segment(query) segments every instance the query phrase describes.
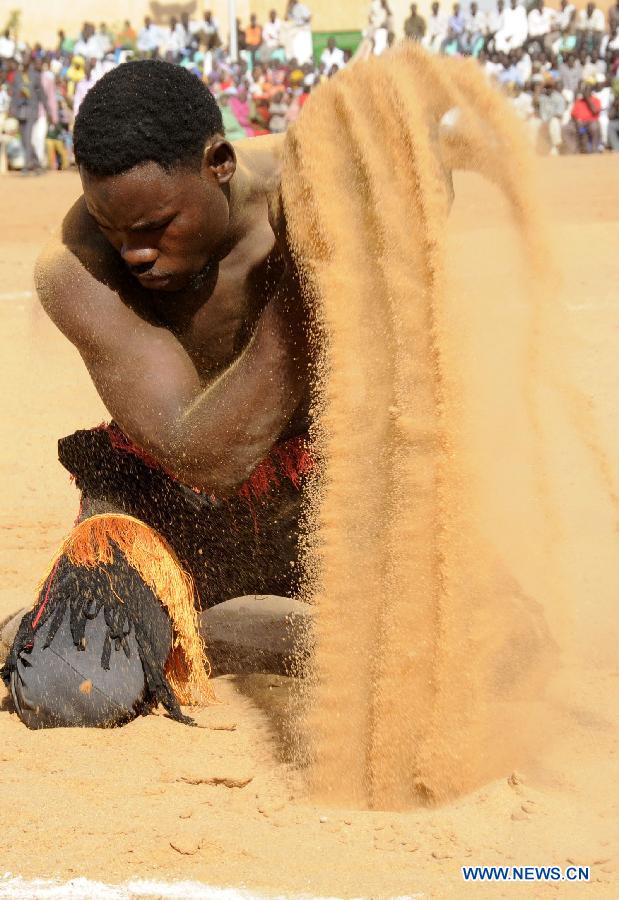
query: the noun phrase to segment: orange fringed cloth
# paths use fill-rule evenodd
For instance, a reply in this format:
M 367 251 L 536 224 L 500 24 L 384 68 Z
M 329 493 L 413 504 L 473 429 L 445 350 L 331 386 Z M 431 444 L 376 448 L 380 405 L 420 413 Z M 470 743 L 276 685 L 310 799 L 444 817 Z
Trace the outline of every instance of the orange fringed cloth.
M 235 596 L 254 593 L 293 594 L 297 589 L 298 527 L 304 484 L 315 466 L 305 438 L 299 436 L 277 444 L 231 497 L 220 498 L 183 486 L 112 424 L 76 433 L 59 441 L 59 460 L 70 471 L 82 493 L 81 513 L 76 525 L 53 559 L 37 600 L 42 614 L 55 566 L 64 554 L 73 565 L 91 568 L 113 564 L 114 551 L 119 550 L 168 611 L 173 628 L 173 644 L 164 672 L 177 700 L 181 705 L 204 705 L 215 699 L 209 679 L 207 652 L 198 629 L 198 610 Z M 107 512 L 96 513 L 102 501 Z

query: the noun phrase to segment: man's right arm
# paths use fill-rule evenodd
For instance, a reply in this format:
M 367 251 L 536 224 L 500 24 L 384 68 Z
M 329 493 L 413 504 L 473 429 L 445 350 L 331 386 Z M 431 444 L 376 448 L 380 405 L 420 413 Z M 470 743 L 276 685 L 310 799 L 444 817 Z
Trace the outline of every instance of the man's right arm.
M 97 278 L 64 245 L 56 244 L 46 251 L 37 264 L 35 279 L 41 303 L 57 326 L 78 349 L 105 406 L 127 435 L 187 485 L 225 494 L 246 479 L 282 433 L 304 395 L 303 352 L 293 317 L 288 315 L 285 287 L 268 303 L 245 350 L 216 380 L 204 387 L 187 352 L 168 329 L 147 322 L 124 302 L 113 288 Z

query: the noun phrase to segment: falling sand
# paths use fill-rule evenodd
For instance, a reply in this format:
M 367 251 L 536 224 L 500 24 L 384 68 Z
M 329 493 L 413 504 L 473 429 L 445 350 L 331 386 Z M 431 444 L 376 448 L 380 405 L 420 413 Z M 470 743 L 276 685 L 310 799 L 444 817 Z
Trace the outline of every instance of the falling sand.
M 541 159 L 537 197 L 550 218 L 552 241 L 562 275 L 557 314 L 550 292 L 532 285 L 504 193 L 479 174 L 455 171 L 455 199 L 447 219 L 443 292 L 437 302 L 453 464 L 465 505 L 450 511 L 471 524 L 462 584 L 474 586 L 488 611 L 474 635 L 464 614 L 461 625 L 474 653 L 475 673 L 486 672 L 495 690 L 476 679 L 477 708 L 467 707 L 475 742 L 463 741 L 461 720 L 448 750 L 461 752 L 448 773 L 452 794 L 480 781 L 482 785 L 440 805 L 429 805 L 411 788 L 404 811 L 354 809 L 369 803 L 364 784 L 357 802 L 328 803 L 325 787 L 336 779 L 318 752 L 313 799 L 308 799 L 304 775 L 288 765 L 286 705 L 290 682 L 268 676 L 212 679 L 220 705 L 194 711 L 201 727 L 188 729 L 160 715 L 141 717 L 121 730 L 25 730 L 4 695 L 0 720 L 3 826 L 2 873 L 67 880 L 82 876 L 112 884 L 137 878 L 231 886 L 270 895 L 463 897 L 462 864 L 591 864 L 587 898 L 616 898 L 619 867 L 617 821 L 619 583 L 616 488 L 619 472 L 617 247 L 619 243 L 619 182 L 612 154 Z M 39 179 L 2 179 L 4 218 L 0 220 L 0 321 L 5 339 L 0 365 L 3 392 L 0 530 L 0 615 L 7 617 L 34 595 L 38 581 L 75 517 L 79 497 L 56 458 L 57 437 L 101 421 L 106 415 L 81 359 L 31 296 L 34 260 L 82 189 L 76 172 Z M 366 624 L 375 637 L 359 649 L 342 701 L 323 700 L 332 717 L 341 708 L 344 724 L 311 719 L 317 743 L 332 729 L 348 759 L 362 756 L 360 731 L 342 734 L 349 710 L 363 710 L 369 698 L 356 689 L 379 645 L 378 618 Z M 561 670 L 551 673 L 545 704 L 530 697 L 540 673 L 525 660 L 537 661 L 534 622 L 529 596 L 537 602 L 554 640 L 561 644 Z M 365 624 L 368 578 L 362 566 L 341 605 L 343 660 Z M 364 413 L 350 430 L 346 454 L 374 420 Z M 582 896 L 584 891 L 559 883 L 549 888 L 551 896 Z M 503 885 L 485 884 L 484 895 L 493 898 L 515 893 Z M 446 164 L 458 159 L 452 133 L 442 145 Z M 522 885 L 517 897 L 542 897 L 542 884 Z M 366 535 L 353 515 L 350 553 Z M 330 676 L 321 686 L 336 689 L 334 660 L 322 653 Z M 512 175 L 524 185 L 527 164 L 524 156 Z M 12 894 L 43 896 L 21 884 Z M 390 169 L 384 169 L 385 194 L 393 187 Z M 348 264 L 347 277 L 355 284 L 360 270 Z M 390 523 L 385 517 L 375 529 L 381 539 Z M 358 361 L 377 346 L 372 334 Z M 500 646 L 493 643 L 497 634 L 514 634 Z M 86 896 L 86 888 L 75 881 L 72 893 Z M 532 745 L 523 748 L 516 725 Z M 405 219 L 415 224 L 409 199 Z M 460 609 L 470 605 L 453 590 Z M 376 248 L 364 246 L 362 263 Z M 562 338 L 567 324 L 577 336 Z M 368 379 L 371 391 L 380 367 Z M 343 301 L 349 285 L 340 280 Z
M 527 139 L 517 119 L 474 62 L 438 61 L 412 45 L 344 71 L 316 91 L 287 142 L 283 189 L 291 241 L 314 313 L 313 340 L 317 360 L 314 445 L 322 466 L 313 509 L 308 512 L 306 579 L 308 599 L 316 604 L 315 649 L 308 724 L 314 790 L 320 796 L 377 810 L 443 800 L 488 781 L 520 762 L 532 732 L 540 734 L 536 714 L 562 631 L 559 553 L 561 529 L 547 484 L 544 433 L 536 399 L 545 377 L 543 332 L 554 318 L 555 277 L 539 211 Z M 476 171 L 496 184 L 506 197 L 522 246 L 523 356 L 512 376 L 521 380 L 522 417 L 514 406 L 512 423 L 524 452 L 504 466 L 504 502 L 514 506 L 502 540 L 523 550 L 521 560 L 530 573 L 537 566 L 537 595 L 531 600 L 518 583 L 524 572 L 512 571 L 498 558 L 478 489 L 485 476 L 475 450 L 475 436 L 488 429 L 490 412 L 471 404 L 469 368 L 477 363 L 466 356 L 466 326 L 449 291 L 446 263 L 447 225 L 452 196 L 451 169 Z M 483 271 L 475 288 L 484 291 Z

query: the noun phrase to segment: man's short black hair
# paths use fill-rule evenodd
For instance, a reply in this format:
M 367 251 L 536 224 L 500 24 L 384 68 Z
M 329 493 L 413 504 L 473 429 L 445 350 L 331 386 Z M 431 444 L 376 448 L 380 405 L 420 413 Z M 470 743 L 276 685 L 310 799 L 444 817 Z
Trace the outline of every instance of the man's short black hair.
M 93 175 L 108 176 L 120 174 L 143 162 L 154 161 L 167 170 L 179 165 L 197 163 L 201 158 L 207 140 L 215 134 L 224 134 L 221 112 L 212 94 L 199 78 L 180 66 L 158 60 L 146 60 L 125 63 L 108 72 L 88 92 L 81 105 L 74 127 L 74 149 L 77 164 Z

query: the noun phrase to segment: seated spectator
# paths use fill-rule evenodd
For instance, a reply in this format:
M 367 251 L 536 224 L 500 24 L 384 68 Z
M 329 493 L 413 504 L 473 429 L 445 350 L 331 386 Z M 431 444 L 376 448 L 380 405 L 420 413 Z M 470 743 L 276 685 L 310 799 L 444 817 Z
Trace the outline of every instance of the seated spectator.
M 583 64 L 582 75 L 582 80 L 598 83 L 606 81 L 607 66 L 606 62 L 597 51 L 592 51 L 590 55 Z
M 431 12 L 428 21 L 426 33 L 422 42 L 426 48 L 432 52 L 438 53 L 445 38 L 447 33 L 447 23 L 446 18 L 440 10 L 440 4 L 435 0 L 431 6 Z
M 420 42 L 424 36 L 426 31 L 426 22 L 424 18 L 418 14 L 418 8 L 416 3 L 411 5 L 409 17 L 404 21 L 404 34 L 407 39 Z
M 596 7 L 595 3 L 589 2 L 584 10 L 579 11 L 577 18 L 577 29 L 579 40 L 579 49 L 584 49 L 588 51 L 594 50 L 599 51 L 600 45 L 605 29 L 605 18 L 603 12 Z
M 251 137 L 255 135 L 255 130 L 251 121 L 251 111 L 247 83 L 243 81 L 238 86 L 235 92 L 229 92 L 229 106 L 237 121 L 243 130 L 246 136 Z
M 559 72 L 561 80 L 565 88 L 571 92 L 574 98 L 577 94 L 582 78 L 582 65 L 573 53 L 570 53 L 565 60 L 559 67 Z
M 487 20 L 487 34 L 486 49 L 494 51 L 494 40 L 496 33 L 502 29 L 504 24 L 505 0 L 497 0 L 496 7 L 488 13 Z
M 527 122 L 533 118 L 534 114 L 533 98 L 531 94 L 523 90 L 522 86 L 517 84 L 512 84 L 511 92 L 512 98 L 512 104 L 517 114 L 523 121 Z
M 544 0 L 536 0 L 527 17 L 528 27 L 528 38 L 526 42 L 527 49 L 536 44 L 541 49 L 550 49 L 552 43 L 551 38 L 551 32 L 554 19 L 554 14 L 552 10 L 544 5 Z
M 464 51 L 465 42 L 464 38 L 465 26 L 465 18 L 463 14 L 459 3 L 454 3 L 452 14 L 449 18 L 447 24 L 447 34 L 441 46 L 441 52 L 459 53 Z
M 578 39 L 575 22 L 573 20 L 568 26 L 567 30 L 563 32 L 553 45 L 553 52 L 564 59 L 570 54 L 575 53 L 578 45 Z
M 600 127 L 599 120 L 601 108 L 600 101 L 592 95 L 591 85 L 583 85 L 582 89 L 574 103 L 571 110 L 571 118 L 563 130 L 563 137 L 567 152 L 572 153 L 590 153 L 597 152 L 600 147 Z
M 236 117 L 230 105 L 231 98 L 236 92 L 236 88 L 228 88 L 219 94 L 218 99 L 218 103 L 221 111 L 225 134 L 227 139 L 231 141 L 236 141 L 246 138 L 246 132 Z
M 53 171 L 58 170 L 65 170 L 69 168 L 69 155 L 65 139 L 65 129 L 62 123 L 59 121 L 51 124 L 48 128 L 46 140 L 47 165 L 49 170 Z
M 527 15 L 524 6 L 519 5 L 518 0 L 510 0 L 510 7 L 504 10 L 503 27 L 495 34 L 494 43 L 495 49 L 499 52 L 507 53 L 523 45 L 527 39 L 528 31 Z
M 334 37 L 330 37 L 327 42 L 327 46 L 321 55 L 320 61 L 326 66 L 328 72 L 334 65 L 339 69 L 344 68 L 344 54 L 342 50 L 336 46 L 336 42 Z
M 608 143 L 611 150 L 615 152 L 619 151 L 619 95 L 613 94 L 612 102 L 608 110 Z
M 269 105 L 269 130 L 273 133 L 283 133 L 286 129 L 286 117 L 288 106 L 286 100 L 284 90 L 277 90 L 273 96 Z
M 562 86 L 560 81 L 546 84 L 540 92 L 538 100 L 538 111 L 542 126 L 542 135 L 550 142 L 550 155 L 558 155 L 562 144 L 562 124 L 567 105 L 561 90 Z
M 533 66 L 530 54 L 521 47 L 513 51 L 510 55 L 510 57 L 518 73 L 518 83 L 523 85 L 527 83 L 531 78 Z
M 466 52 L 476 57 L 484 46 L 488 31 L 488 27 L 486 14 L 478 8 L 478 3 L 473 0 L 470 5 L 469 14 L 465 18 L 465 27 L 463 43 Z
M 503 69 L 503 65 L 499 53 L 493 53 L 485 62 L 484 69 L 487 75 L 491 79 L 498 80 L 499 76 Z M 480 56 L 480 62 L 481 60 L 481 54 Z
M 561 33 L 566 32 L 572 24 L 575 24 L 576 12 L 576 8 L 573 3 L 570 3 L 569 0 L 560 0 L 560 6 L 559 10 L 556 14 L 556 26 Z
M 504 60 L 501 68 L 497 76 L 499 83 L 506 86 L 514 87 L 520 89 L 514 95 L 517 100 L 516 107 L 522 107 L 525 103 L 527 94 L 524 98 L 520 99 L 520 91 L 524 86 L 524 82 L 521 72 L 518 67 L 515 54 L 511 53 Z
M 603 56 L 619 51 L 619 25 L 614 31 L 604 35 L 600 48 L 600 54 Z

